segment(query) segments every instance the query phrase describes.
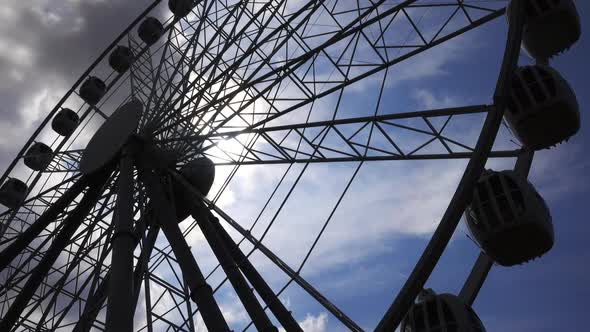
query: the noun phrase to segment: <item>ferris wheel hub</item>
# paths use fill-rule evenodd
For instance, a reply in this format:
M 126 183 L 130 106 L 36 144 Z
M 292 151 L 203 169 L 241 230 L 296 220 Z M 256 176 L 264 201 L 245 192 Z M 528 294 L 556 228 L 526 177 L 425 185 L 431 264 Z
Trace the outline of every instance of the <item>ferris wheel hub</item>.
M 90 174 L 100 169 L 113 160 L 136 131 L 142 114 L 143 106 L 138 100 L 133 100 L 118 108 L 97 131 L 91 139 L 84 152 L 80 164 L 80 169 L 83 174 Z

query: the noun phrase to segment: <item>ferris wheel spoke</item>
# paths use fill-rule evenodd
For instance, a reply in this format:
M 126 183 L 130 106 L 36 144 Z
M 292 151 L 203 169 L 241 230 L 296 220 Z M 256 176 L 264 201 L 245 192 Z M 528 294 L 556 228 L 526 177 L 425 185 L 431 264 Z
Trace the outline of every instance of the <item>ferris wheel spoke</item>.
M 218 117 L 222 117 L 221 121 L 225 120 L 227 117 L 223 114 L 222 109 L 213 108 L 213 111 L 203 112 L 199 112 L 201 114 L 196 122 L 202 128 L 211 128 L 219 121 Z M 233 73 L 228 73 L 220 85 L 226 87 L 223 89 L 219 89 L 215 96 L 207 98 L 207 94 L 202 94 L 194 104 L 199 104 L 202 98 L 205 102 L 210 103 L 211 98 L 217 98 L 221 93 L 225 93 L 225 90 L 230 91 L 235 87 L 235 83 L 229 84 L 233 81 L 232 74 L 240 80 L 242 79 L 236 71 L 231 72 Z M 252 95 L 251 91 L 246 91 L 244 99 L 240 101 L 234 101 L 226 106 L 225 108 L 231 110 L 231 114 L 237 115 L 242 121 L 247 122 L 238 111 L 234 109 L 232 104 L 242 104 L 249 99 L 247 97 Z M 248 33 L 243 38 L 247 39 L 250 45 L 255 44 L 256 40 L 260 36 L 260 32 L 257 32 L 256 37 L 252 38 Z M 257 64 L 258 63 L 251 60 L 244 66 L 236 68 L 237 69 L 247 71 L 249 66 Z M 267 21 L 269 23 L 271 19 L 276 17 L 279 20 L 280 16 L 276 16 L 277 10 L 275 10 Z M 265 63 L 270 66 L 263 53 L 262 54 L 260 63 Z M 238 42 L 237 48 L 244 53 L 248 53 L 246 49 L 245 51 Z M 267 116 L 271 110 L 276 111 L 276 107 L 271 104 Z M 222 59 L 221 61 L 226 67 L 230 67 L 231 65 Z M 231 38 L 222 30 L 220 30 L 222 35 L 227 38 Z M 205 90 L 205 87 L 199 86 L 196 90 L 201 91 Z M 255 53 L 260 55 L 261 50 L 253 49 Z M 249 22 L 256 22 L 256 15 Z M 266 26 L 266 24 L 258 30 L 259 31 L 263 31 Z M 258 92 L 256 88 L 252 87 L 254 93 Z M 276 6 L 277 9 L 281 7 L 282 3 L 281 3 Z M 297 80 L 296 76 L 290 78 Z M 200 129 L 197 133 L 202 131 L 205 129 Z M 299 82 L 299 86 L 303 83 Z M 207 121 L 206 117 L 210 117 Z M 278 91 L 278 88 L 275 93 L 275 95 Z M 258 15 L 262 10 L 257 13 Z
M 53 326 L 57 327 L 75 303 L 81 303 L 88 283 L 96 279 L 91 276 L 99 276 L 104 267 L 103 263 L 106 256 L 111 250 L 110 241 L 112 225 L 104 225 L 104 220 L 114 209 L 110 201 L 113 191 L 108 189 L 106 194 L 100 199 L 94 211 L 88 217 L 88 222 L 80 233 L 78 237 L 90 236 L 97 239 L 87 246 L 77 243 L 77 237 L 72 238 L 69 242 L 69 246 L 65 248 L 62 255 L 67 255 L 68 260 L 64 265 L 52 266 L 41 285 L 39 293 L 34 296 L 34 306 L 38 305 L 49 295 L 53 294 L 54 298 L 60 296 L 60 305 L 66 298 L 70 302 L 58 312 L 55 301 L 53 309 L 49 304 L 45 306 L 41 320 L 35 318 L 37 325 L 46 324 L 46 317 L 51 314 L 50 321 Z M 72 280 L 80 280 L 87 279 L 82 283 L 72 284 L 71 279 L 66 285 L 69 290 L 59 287 L 60 281 L 54 284 L 51 280 L 66 278 L 75 267 L 77 276 Z M 18 285 L 21 281 L 15 281 L 13 285 Z M 21 291 L 18 286 L 12 290 Z M 33 307 L 25 317 L 34 311 Z M 37 261 L 40 255 L 35 254 Z M 85 273 L 91 273 L 90 277 Z
M 155 95 L 158 91 L 157 87 L 159 82 L 162 80 L 161 72 L 167 56 L 167 53 L 170 52 L 171 37 L 173 33 L 176 29 L 172 28 L 168 33 L 167 41 L 164 46 L 162 52 L 160 56 L 160 60 L 156 70 L 154 71 L 153 65 L 150 60 L 150 68 L 153 75 L 153 81 L 150 86 L 148 86 L 150 92 L 147 100 L 145 104 L 145 108 L 149 110 L 153 99 Z M 172 73 L 172 77 L 165 77 L 164 79 L 167 81 L 172 81 L 174 76 Z
M 490 110 L 490 106 L 482 105 L 401 113 L 383 114 L 374 116 L 284 125 L 271 127 L 255 128 L 179 138 L 172 138 L 166 141 L 183 140 L 204 141 L 204 146 L 200 153 L 204 153 L 215 160 L 218 165 L 252 164 L 266 164 L 379 160 L 405 160 L 470 158 L 474 150 L 474 142 L 469 142 L 465 139 L 454 138 L 458 133 L 444 133 L 452 121 L 458 122 L 462 120 L 462 116 L 469 116 L 475 114 L 484 114 Z M 516 156 L 521 149 L 492 151 L 492 157 L 504 158 Z M 241 142 L 248 137 L 256 137 L 257 141 L 255 145 L 247 147 Z M 225 151 L 224 147 L 230 144 L 244 148 L 242 152 Z M 432 123 L 435 118 L 444 120 L 438 130 Z M 197 152 L 188 152 L 185 158 L 189 159 L 195 156 Z
M 41 317 L 38 321 L 38 325 L 46 325 L 47 318 L 52 311 L 51 308 L 56 302 L 59 296 L 67 293 L 70 298 L 70 303 L 62 310 L 65 312 L 69 311 L 69 308 L 76 302 L 81 300 L 80 295 L 84 290 L 92 278 L 87 278 L 79 287 L 75 286 L 77 289 L 73 295 L 71 291 L 67 291 L 63 288 L 70 285 L 71 281 L 67 282 L 72 272 L 76 269 L 76 280 L 96 267 L 88 264 L 84 267 L 80 266 L 84 261 L 84 257 L 88 256 L 91 251 L 99 249 L 107 243 L 110 236 L 110 232 L 99 232 L 98 236 L 93 241 L 94 229 L 98 222 L 110 212 L 105 210 L 111 197 L 109 193 L 104 202 L 98 209 L 97 215 L 84 231 L 84 237 L 81 242 L 70 261 L 65 264 L 65 270 L 56 283 L 49 287 L 47 291 L 36 298 L 34 305 L 30 307 L 27 313 L 23 315 L 22 320 L 25 320 L 36 311 L 49 296 L 52 295 L 48 303 L 44 305 L 45 309 Z M 59 319 L 55 325 L 59 327 Z
M 142 52 L 140 56 L 136 56 L 135 60 L 130 64 L 129 71 L 129 76 L 131 87 L 131 96 L 142 101 L 146 105 L 149 98 L 149 92 L 151 88 L 152 82 L 154 82 L 151 50 L 149 48 L 144 52 Z M 133 36 L 129 35 L 128 40 L 128 44 L 131 50 L 136 50 L 140 48 L 140 43 Z M 149 113 L 150 110 L 146 107 L 145 113 Z
M 174 76 L 178 71 L 181 65 L 184 65 L 186 61 L 186 56 L 192 48 L 192 56 L 187 64 L 188 68 L 183 74 L 182 82 L 187 82 L 190 76 L 195 72 L 194 70 L 197 65 L 202 62 L 202 57 L 209 53 L 212 47 L 214 42 L 218 37 L 218 32 L 216 31 L 203 48 L 200 53 L 196 53 L 197 49 L 196 45 L 199 41 L 199 38 L 202 37 L 203 25 L 207 22 L 211 22 L 204 19 L 200 19 L 197 28 L 191 37 L 189 44 L 189 46 L 184 48 L 180 60 L 177 64 L 172 66 L 174 69 L 172 76 Z M 168 103 L 173 97 L 177 95 L 181 98 L 184 98 L 185 93 L 178 94 L 180 89 L 184 84 L 175 85 L 166 102 L 162 103 L 167 91 L 170 88 L 169 79 L 165 85 L 161 94 L 155 104 L 155 108 L 167 109 Z M 220 26 L 226 26 L 237 10 L 242 8 L 242 13 L 244 8 L 241 2 L 233 6 L 226 14 L 219 16 L 216 11 L 215 16 L 218 21 L 222 17 L 224 19 Z M 203 16 L 201 17 L 208 17 L 212 9 L 215 2 L 210 2 Z M 202 68 L 195 74 L 199 75 L 204 71 Z M 241 11 L 237 16 L 241 16 Z M 184 87 L 188 90 L 188 85 Z
M 330 47 L 340 41 L 356 37 L 360 31 L 387 19 L 406 7 L 410 2 L 406 1 L 402 4 L 387 9 L 364 21 L 362 15 L 355 19 L 347 28 L 337 32 L 325 42 L 311 51 L 291 59 L 287 58 L 283 65 L 271 68 L 258 77 L 253 77 L 260 69 L 254 71 L 241 87 L 223 96 L 208 107 L 218 104 L 220 109 L 227 105 L 229 101 L 250 86 L 260 86 L 260 93 L 242 107 L 240 111 L 251 105 L 254 101 L 262 97 L 279 81 L 287 77 L 305 64 L 311 68 L 318 58 L 315 54 L 322 53 L 325 49 L 329 51 Z M 355 68 L 355 75 L 343 81 L 341 77 L 334 78 L 328 81 L 320 82 L 325 88 L 319 89 L 315 85 L 319 83 L 315 80 L 310 81 L 312 91 L 317 91 L 311 98 L 307 98 L 302 94 L 302 101 L 291 106 L 271 116 L 254 123 L 253 128 L 303 106 L 311 101 L 329 94 L 344 86 L 350 85 L 382 70 L 418 54 L 483 24 L 503 14 L 504 9 L 497 10 L 468 24 L 440 36 L 426 44 L 413 48 L 409 51 L 394 58 L 387 59 L 387 61 L 368 66 L 359 66 L 355 63 L 349 64 L 340 64 L 336 67 L 349 68 Z M 234 117 L 230 116 L 215 127 L 218 128 L 222 127 Z M 179 121 L 190 119 L 196 115 L 194 113 L 181 117 Z M 302 77 L 303 82 L 312 78 Z M 396 46 L 399 50 L 402 46 Z M 166 129 L 165 125 L 162 130 Z
M 185 65 L 190 68 L 186 72 L 184 79 L 175 88 L 175 92 L 182 85 L 182 93 L 180 93 L 178 99 L 171 101 L 174 105 L 179 100 L 186 100 L 198 94 L 199 91 L 205 91 L 201 87 L 194 89 L 188 78 L 192 79 L 192 83 L 197 82 L 202 78 L 203 74 L 213 65 L 215 65 L 210 77 L 215 76 L 215 71 L 218 66 L 226 65 L 223 56 L 233 43 L 232 36 L 241 36 L 243 31 L 246 31 L 252 23 L 256 23 L 255 19 L 247 21 L 242 28 L 240 32 L 236 33 L 235 30 L 238 26 L 237 22 L 239 22 L 243 14 L 248 12 L 244 7 L 237 15 L 236 19 L 231 31 L 228 33 L 221 29 L 216 29 L 216 34 L 228 41 L 223 46 L 216 56 L 212 56 L 211 52 L 201 52 L 203 56 L 209 58 L 209 62 L 204 70 L 197 70 L 190 64 L 196 61 L 191 59 L 191 62 L 181 61 L 181 65 Z M 185 130 L 181 132 L 179 136 L 185 135 L 189 132 L 198 132 L 197 127 L 200 121 L 198 121 L 194 124 L 186 121 Z M 207 94 L 203 93 L 197 99 L 194 103 L 190 102 L 188 106 L 188 110 L 193 109 L 192 105 L 198 105 L 202 99 L 207 99 Z M 255 18 L 269 6 L 272 2 L 266 2 L 255 16 Z M 207 16 L 203 21 L 210 22 L 211 27 L 215 25 Z M 236 47 L 240 50 L 239 39 L 236 43 Z M 172 100 L 169 98 L 166 104 Z M 193 72 L 195 77 L 191 78 Z M 212 42 L 216 38 L 211 38 Z M 205 45 L 205 49 L 209 48 Z M 192 53 L 194 55 L 195 48 Z M 258 33 L 258 30 L 254 30 Z
M 0 214 L 0 223 L 3 227 L 0 231 L 2 238 L 0 242 L 0 246 L 3 246 L 7 243 L 15 239 L 17 237 L 10 237 L 10 235 L 17 236 L 23 231 L 25 227 L 29 227 L 32 222 L 38 218 L 43 211 L 43 207 L 49 206 L 51 202 L 55 201 L 57 197 L 62 195 L 80 176 L 80 174 L 76 174 L 47 189 L 24 201 L 20 208 L 11 209 Z M 14 227 L 12 223 L 15 218 L 21 223 L 20 227 Z
M 108 173 L 103 175 L 102 181 L 98 181 L 91 186 L 75 209 L 69 214 L 63 222 L 64 225 L 51 244 L 45 255 L 37 266 L 33 271 L 20 292 L 4 316 L 2 322 L 0 322 L 0 330 L 10 331 L 17 321 L 31 298 L 50 269 L 59 255 L 67 245 L 69 241 L 88 214 L 94 206 L 101 194 Z M 6 257 L 7 259 L 13 252 L 9 252 Z M 19 242 L 19 248 L 21 243 Z
M 40 172 L 49 173 L 56 173 L 79 172 L 79 164 L 83 154 L 84 150 L 82 149 L 76 149 L 74 150 L 59 151 L 51 154 L 51 161 L 47 167 Z M 43 157 L 48 156 L 43 154 L 37 155 L 32 154 L 27 156 L 31 158 L 39 157 Z
M 85 177 L 81 178 L 70 188 L 54 203 L 27 229 L 22 233 L 7 247 L 0 253 L 0 270 L 4 270 L 17 255 L 24 249 L 52 222 L 56 219 L 59 214 L 63 212 L 68 205 L 73 201 L 75 197 L 79 195 L 86 186 L 89 180 Z
M 221 86 L 226 88 L 214 92 L 216 100 L 223 91 L 223 96 L 228 95 L 223 90 L 230 92 L 235 89 L 233 84 L 229 84 L 232 80 L 232 76 L 237 74 L 238 69 L 245 73 L 248 73 L 250 65 L 254 64 L 259 66 L 251 70 L 255 72 L 260 70 L 262 66 L 269 65 L 269 57 L 261 51 L 264 43 L 274 43 L 272 49 L 271 55 L 277 52 L 288 40 L 288 38 L 294 35 L 296 29 L 288 29 L 290 23 L 300 19 L 297 28 L 303 25 L 309 20 L 311 16 L 320 6 L 320 2 L 309 1 L 290 16 L 288 20 L 282 22 L 278 28 L 271 30 L 260 42 L 258 39 L 272 20 L 279 15 L 275 17 L 283 2 L 278 5 L 258 31 L 256 38 L 249 40 L 249 45 L 245 50 L 238 45 L 243 52 L 241 57 L 235 59 L 225 70 L 216 76 L 211 76 L 204 90 L 209 90 L 214 83 L 219 82 Z M 276 34 L 281 34 L 284 30 L 290 30 L 280 42 L 274 40 Z M 249 63 L 242 67 L 240 63 L 249 58 Z M 218 111 L 211 117 L 214 120 Z M 250 21 L 256 21 L 253 17 Z M 258 61 L 254 55 L 258 55 Z M 213 106 L 210 102 L 208 105 Z M 249 38 L 246 34 L 245 38 Z M 229 85 L 231 88 L 227 90 Z M 240 80 L 245 80 L 245 77 Z
M 20 253 L 20 258 L 12 263 L 7 273 L 4 284 L 0 288 L 0 296 L 2 296 L 15 287 L 19 287 L 19 285 L 39 262 L 44 253 L 43 249 L 53 238 L 57 234 L 61 231 L 63 225 L 60 224 L 52 231 L 45 235 L 43 241 L 34 248 L 30 245 Z M 88 230 L 94 225 L 98 228 L 94 233 L 108 233 L 108 231 L 104 229 L 100 225 L 96 226 L 98 222 L 104 218 L 112 212 L 112 207 L 107 207 L 110 194 L 106 194 L 98 200 L 104 202 L 97 214 L 93 217 L 91 212 L 90 220 L 94 220 L 94 223 L 89 223 L 88 227 L 82 232 L 78 236 L 84 236 L 88 234 L 95 235 Z M 51 267 L 51 273 L 61 274 L 60 267 Z M 74 238 L 69 243 L 75 243 L 78 239 Z M 93 264 L 90 260 L 84 263 Z M 85 259 L 84 255 L 81 259 Z
M 9 291 L 17 294 L 22 290 L 21 286 L 21 282 L 27 278 L 41 261 L 42 257 L 46 252 L 42 252 L 42 248 L 51 240 L 54 235 L 59 233 L 63 227 L 58 227 L 64 223 L 60 223 L 52 232 L 48 234 L 42 242 L 36 248 L 28 247 L 21 252 L 19 259 L 12 263 L 15 265 L 6 270 L 9 276 L 5 280 L 1 293 L 4 294 Z M 66 266 L 52 266 L 42 284 L 41 293 L 53 290 L 54 286 L 48 283 L 50 277 L 52 281 L 63 275 L 63 269 Z M 103 214 L 95 212 L 90 214 L 88 220 L 100 221 L 113 210 L 109 206 Z M 74 251 L 78 241 L 75 236 L 67 243 L 71 248 L 64 251 L 70 259 L 75 255 Z M 98 234 L 98 236 L 108 231 L 102 227 L 99 222 L 96 226 L 97 230 L 92 235 Z M 84 264 L 93 265 L 97 263 L 83 255 Z M 80 232 L 78 237 L 83 236 L 89 232 L 90 224 Z M 108 206 L 108 201 L 109 193 L 98 200 L 107 200 L 103 203 Z M 65 296 L 71 297 L 71 293 L 65 292 Z M 103 206 L 100 206 L 98 211 L 104 210 Z
M 289 17 L 289 19 L 278 28 L 272 30 L 258 42 L 256 38 L 247 48 L 240 57 L 236 56 L 231 65 L 216 75 L 214 73 L 206 80 L 207 84 L 203 91 L 209 90 L 215 84 L 219 82 L 222 87 L 226 86 L 232 75 L 239 69 L 246 70 L 240 67 L 241 63 L 247 59 L 250 59 L 250 64 L 255 59 L 251 56 L 265 43 L 272 42 L 273 37 L 281 32 L 289 23 L 293 22 L 303 14 L 305 14 L 301 19 L 300 25 L 311 17 L 314 11 L 319 5 L 313 1 L 309 1 Z M 263 26 L 269 25 L 279 9 L 276 7 Z M 189 103 L 195 102 L 196 97 L 192 97 L 180 106 L 178 109 L 183 109 Z M 266 29 L 259 29 L 256 37 L 261 37 Z M 213 61 L 205 67 L 208 70 L 201 70 L 202 73 L 208 71 L 214 63 Z M 169 115 L 161 119 L 160 123 L 165 123 L 171 116 Z M 190 86 L 193 86 L 199 81 L 194 79 Z M 217 91 L 213 91 L 213 95 L 221 93 L 221 89 Z M 287 38 L 281 42 L 279 46 L 286 42 Z M 217 28 L 218 32 L 223 29 Z M 179 101 L 177 99 L 173 106 Z M 263 64 L 262 58 L 260 63 Z M 241 37 L 240 33 L 237 37 Z M 312 3 L 315 6 L 312 8 Z M 262 10 L 257 13 L 262 13 Z M 277 48 L 273 53 L 276 52 Z
M 182 99 L 191 88 L 188 84 L 192 74 L 196 77 L 192 80 L 200 80 L 205 73 L 208 72 L 215 61 L 211 61 L 206 67 L 203 67 L 206 57 L 210 57 L 217 53 L 216 58 L 219 62 L 219 58 L 234 41 L 228 40 L 222 40 L 220 31 L 214 28 L 218 25 L 225 28 L 231 27 L 230 35 L 234 35 L 235 31 L 246 8 L 246 3 L 242 1 L 237 3 L 229 6 L 220 5 L 221 8 L 215 10 L 214 21 L 208 13 L 213 7 L 213 2 L 209 5 L 208 12 L 198 20 L 198 25 L 193 33 L 191 37 L 191 44 L 182 51 L 179 50 L 184 47 L 179 47 L 178 54 L 182 54 L 175 70 L 180 66 L 186 66 L 186 70 L 183 71 L 182 84 L 178 84 L 163 104 L 161 104 L 165 96 L 163 94 L 158 101 L 158 105 L 163 105 L 166 108 L 175 95 Z M 204 29 L 213 29 L 214 33 L 208 38 L 200 32 Z M 241 30 L 245 30 L 251 23 L 247 22 Z M 202 46 L 201 38 L 208 41 Z M 191 56 L 187 58 L 186 55 L 191 50 Z M 178 92 L 182 87 L 182 92 Z M 221 16 L 218 14 L 224 12 Z M 197 69 L 199 64 L 202 65 Z

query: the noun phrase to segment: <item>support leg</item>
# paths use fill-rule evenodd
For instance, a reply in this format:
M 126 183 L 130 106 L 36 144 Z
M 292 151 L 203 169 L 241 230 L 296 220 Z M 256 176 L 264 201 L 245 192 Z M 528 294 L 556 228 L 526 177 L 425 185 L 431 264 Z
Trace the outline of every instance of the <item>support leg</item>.
M 207 284 L 203 275 L 177 223 L 176 214 L 174 210 L 174 206 L 167 200 L 164 189 L 159 179 L 155 174 L 146 171 L 142 175 L 142 179 L 146 186 L 153 205 L 156 217 L 170 245 L 179 264 L 184 278 L 189 286 L 191 293 L 191 298 L 198 306 L 203 318 L 203 320 L 208 330 L 219 332 L 229 331 L 229 328 L 215 300 L 211 286 Z
M 218 219 L 211 215 L 209 219 L 211 223 L 229 251 L 238 266 L 280 323 L 288 332 L 304 332 L 286 308 L 248 259 L 221 225 Z
M 75 332 L 87 332 L 91 330 L 92 325 L 104 303 L 107 297 L 109 286 L 110 274 L 110 270 L 109 272 L 102 281 L 93 293 L 88 299 L 79 320 L 73 330 Z M 138 263 L 134 272 L 134 278 L 133 282 L 134 286 L 134 293 L 132 306 L 136 308 L 137 300 L 139 295 L 142 277 L 147 269 L 147 265 L 160 228 L 152 226 L 149 231 L 142 251 L 138 260 Z M 140 235 L 143 234 L 145 227 L 145 220 L 139 222 L 136 228 L 135 233 Z M 134 245 L 137 246 L 137 241 Z
M 241 301 L 252 320 L 257 330 L 262 332 L 273 331 L 278 331 L 267 316 L 262 307 L 251 290 L 248 284 L 239 270 L 236 263 L 212 225 L 209 216 L 209 212 L 203 204 L 198 202 L 192 211 L 192 215 L 197 222 L 220 264 Z
M 128 155 L 124 155 L 121 159 L 120 164 L 120 172 L 118 184 L 118 189 L 117 204 L 113 220 L 115 224 L 114 234 L 112 240 L 113 252 L 112 250 L 111 271 L 109 281 L 109 295 L 107 304 L 106 329 L 110 331 L 132 332 L 133 328 L 133 319 L 135 308 L 133 304 L 133 252 L 136 241 L 133 229 L 133 161 L 132 157 Z

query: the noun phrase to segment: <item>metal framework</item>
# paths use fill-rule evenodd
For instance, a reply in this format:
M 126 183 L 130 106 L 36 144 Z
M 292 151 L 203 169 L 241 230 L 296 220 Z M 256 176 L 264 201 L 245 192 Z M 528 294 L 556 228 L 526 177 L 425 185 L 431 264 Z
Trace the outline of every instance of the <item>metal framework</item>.
M 299 287 L 353 332 L 363 329 L 300 274 L 362 165 L 371 161 L 457 159 L 469 159 L 466 171 L 439 226 L 410 278 L 376 329 L 393 332 L 426 282 L 455 228 L 487 159 L 533 156 L 521 149 L 505 150 L 491 149 L 501 124 L 506 95 L 506 84 L 517 59 L 522 23 L 520 16 L 512 17 L 505 56 L 491 104 L 404 112 L 382 106 L 394 68 L 414 57 L 504 15 L 506 2 L 468 1 L 304 0 L 228 1 L 194 0 L 192 12 L 186 17 L 169 17 L 160 41 L 148 47 L 132 32 L 145 17 L 156 14 L 162 5 L 156 0 L 100 55 L 50 113 L 1 177 L 0 182 L 27 171 L 28 197 L 20 207 L 0 213 L 0 331 L 108 330 L 113 331 L 195 331 L 198 316 L 210 331 L 241 329 L 301 331 L 295 319 L 278 297 L 289 287 Z M 358 166 L 299 266 L 292 267 L 264 244 L 267 233 L 310 163 L 348 162 Z M 274 189 L 286 188 L 289 192 L 260 237 L 254 234 L 240 223 L 240 216 L 231 216 L 217 204 L 241 165 L 287 164 L 283 178 L 294 173 L 297 181 L 288 185 L 281 180 Z M 106 95 L 96 107 L 85 104 L 77 110 L 82 122 L 71 137 L 54 136 L 52 163 L 43 171 L 23 170 L 22 159 L 34 140 L 51 130 L 49 122 L 60 109 L 78 99 L 78 86 L 90 75 L 104 73 L 106 58 L 115 45 L 125 43 L 136 56 L 127 73 L 108 72 Z M 79 167 L 87 138 L 119 106 L 133 98 L 145 105 L 136 135 L 142 142 L 130 141 L 116 159 L 95 174 L 81 175 Z M 177 171 L 183 165 L 203 156 L 231 169 L 218 190 L 207 198 Z M 238 328 L 226 322 L 216 296 L 227 280 L 252 321 Z M 192 252 L 185 237 L 199 228 L 219 264 L 211 270 L 204 270 Z M 289 278 L 279 290 L 271 288 L 250 258 L 257 251 L 266 257 Z M 489 260 L 481 257 L 461 295 L 472 303 L 489 269 Z M 191 219 L 181 228 L 177 223 L 174 187 L 180 185 L 192 196 Z M 351 90 L 373 79 L 377 84 L 367 95 L 372 104 L 362 109 L 345 105 Z M 478 138 L 452 134 L 447 128 L 465 118 L 482 128 Z M 153 164 L 162 150 L 174 155 L 174 167 Z M 237 231 L 241 239 L 232 238 L 227 229 Z M 216 271 L 222 271 L 223 278 L 214 279 Z M 291 165 L 304 164 L 298 171 Z

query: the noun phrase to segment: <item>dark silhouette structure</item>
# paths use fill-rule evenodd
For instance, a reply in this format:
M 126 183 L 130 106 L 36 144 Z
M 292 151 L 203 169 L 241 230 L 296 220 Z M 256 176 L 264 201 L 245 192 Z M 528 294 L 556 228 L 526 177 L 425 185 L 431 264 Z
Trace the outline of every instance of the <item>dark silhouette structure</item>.
M 352 332 L 363 329 L 300 274 L 339 205 L 339 200 L 299 266 L 293 269 L 262 241 L 299 180 L 295 181 L 270 223 L 259 237 L 219 207 L 218 199 L 243 165 L 304 164 L 300 177 L 310 163 L 354 162 L 359 164 L 380 160 L 469 159 L 466 170 L 437 228 L 414 269 L 377 326 L 376 331 L 394 331 L 400 324 L 404 332 L 446 331 L 479 332 L 486 330 L 471 307 L 494 261 L 505 266 L 520 264 L 546 253 L 553 245 L 553 226 L 548 207 L 527 178 L 535 152 L 568 139 L 580 129 L 579 113 L 575 94 L 557 71 L 549 66 L 549 59 L 572 46 L 580 37 L 580 23 L 573 1 L 512 0 L 507 17 L 508 31 L 504 55 L 491 104 L 407 112 L 378 113 L 389 68 L 505 15 L 507 2 L 451 2 L 448 6 L 426 1 L 270 1 L 266 2 L 169 0 L 170 19 L 158 17 L 160 1 L 155 1 L 112 42 L 48 115 L 1 177 L 0 202 L 8 209 L 0 214 L 0 331 L 50 330 L 163 331 L 194 331 L 197 312 L 210 332 L 231 330 L 219 302 L 218 291 L 224 284 L 238 298 L 252 324 L 257 331 L 302 330 L 279 296 L 291 285 L 299 287 Z M 460 294 L 420 294 L 464 213 L 473 236 L 482 251 Z M 383 75 L 373 116 L 341 117 L 337 113 L 349 85 Z M 476 142 L 452 140 L 444 131 L 451 121 L 476 113 L 484 114 L 483 128 Z M 194 255 L 186 234 L 198 228 L 219 265 L 210 271 Z M 273 289 L 250 256 L 259 252 L 289 278 L 281 289 Z M 492 148 L 506 111 L 506 121 L 523 146 L 515 150 L 499 150 Z M 310 120 L 317 101 L 333 95 L 338 101 L 329 120 Z M 447 13 L 433 34 L 419 23 L 414 12 L 427 11 Z M 517 158 L 515 170 L 485 171 L 487 158 Z M 397 129 L 426 135 L 424 143 L 415 148 L 393 133 Z M 521 43 L 537 62 L 535 66 L 517 67 Z M 280 122 L 295 111 L 308 111 L 306 117 Z M 219 165 L 232 166 L 227 178 L 215 174 Z M 395 38 L 404 27 L 415 34 L 415 38 Z M 53 142 L 37 142 L 47 132 L 56 137 Z M 434 117 L 446 119 L 442 127 L 433 125 Z M 68 109 L 74 102 L 85 103 L 77 110 Z M 238 149 L 223 148 L 228 141 L 237 145 Z M 280 181 L 261 212 L 275 196 Z M 25 169 L 29 178 L 15 178 Z M 236 232 L 241 240 L 231 237 L 228 228 Z M 438 153 L 427 148 L 440 143 Z M 211 277 L 221 272 L 223 281 Z M 92 118 L 102 121 L 93 128 Z M 408 124 L 419 122 L 428 129 Z M 84 150 L 75 145 L 84 141 Z

